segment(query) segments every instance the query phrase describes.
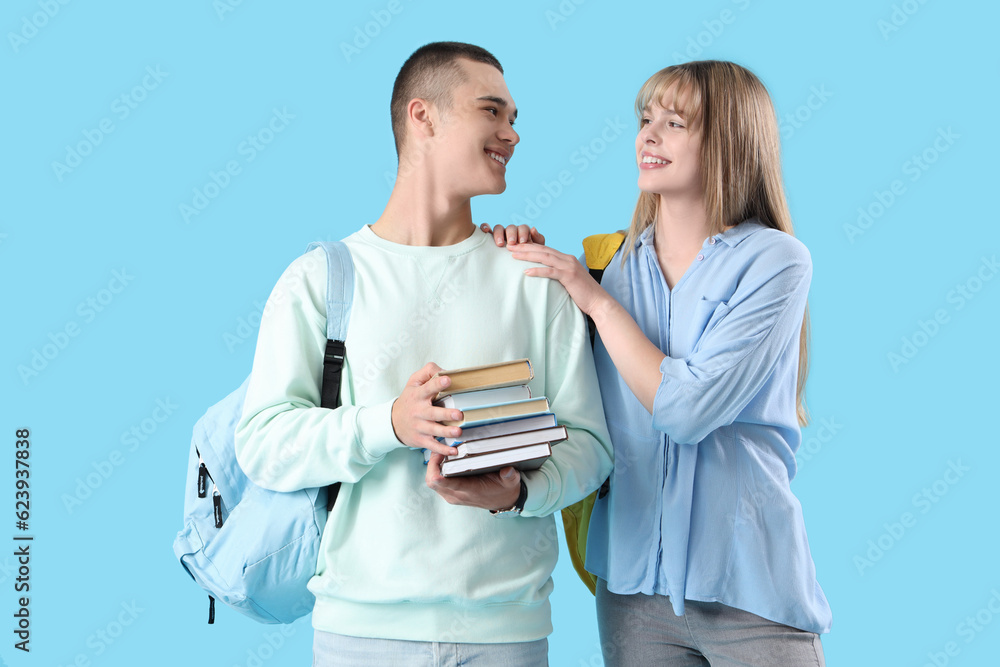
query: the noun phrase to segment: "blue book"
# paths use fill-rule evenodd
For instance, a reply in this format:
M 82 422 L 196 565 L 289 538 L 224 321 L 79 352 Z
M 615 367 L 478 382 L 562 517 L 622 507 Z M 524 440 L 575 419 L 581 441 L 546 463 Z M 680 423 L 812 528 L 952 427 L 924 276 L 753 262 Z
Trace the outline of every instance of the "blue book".
M 549 412 L 537 416 L 520 418 L 474 427 L 463 428 L 461 435 L 454 437 L 448 437 L 440 438 L 441 441 L 450 446 L 455 446 L 468 441 L 507 435 L 524 431 L 528 431 L 557 426 L 556 418 L 553 413 Z
M 436 406 L 465 411 L 466 410 L 481 407 L 499 405 L 531 398 L 531 393 L 528 385 L 518 385 L 514 386 L 480 390 L 446 396 L 434 402 Z
M 480 407 L 463 410 L 463 420 L 447 420 L 440 423 L 448 426 L 458 426 L 464 428 L 515 419 L 540 415 L 550 411 L 549 403 L 545 397 L 539 397 Z

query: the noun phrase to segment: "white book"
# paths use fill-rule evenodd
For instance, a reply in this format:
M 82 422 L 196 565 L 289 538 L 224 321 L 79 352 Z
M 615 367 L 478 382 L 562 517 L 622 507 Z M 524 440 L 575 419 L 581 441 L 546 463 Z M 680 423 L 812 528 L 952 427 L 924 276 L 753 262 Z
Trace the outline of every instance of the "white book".
M 465 410 L 474 408 L 498 405 L 531 398 L 531 393 L 528 385 L 519 385 L 515 386 L 481 390 L 449 395 L 435 402 L 436 406 L 452 409 Z
M 458 454 L 448 457 L 448 460 L 454 460 L 465 457 L 480 455 L 492 452 L 544 443 L 553 444 L 564 440 L 568 437 L 565 425 L 515 433 L 500 436 L 468 441 L 457 446 Z
M 506 466 L 512 466 L 520 470 L 527 470 L 538 469 L 551 454 L 551 446 L 546 443 L 505 450 L 488 454 L 443 462 L 441 467 L 442 475 L 447 476 L 459 476 L 484 474 L 497 471 Z
M 546 413 L 535 417 L 520 418 L 474 427 L 464 428 L 461 435 L 457 437 L 443 437 L 443 442 L 451 447 L 468 441 L 505 435 L 518 432 L 533 430 L 555 426 L 557 422 L 554 414 Z

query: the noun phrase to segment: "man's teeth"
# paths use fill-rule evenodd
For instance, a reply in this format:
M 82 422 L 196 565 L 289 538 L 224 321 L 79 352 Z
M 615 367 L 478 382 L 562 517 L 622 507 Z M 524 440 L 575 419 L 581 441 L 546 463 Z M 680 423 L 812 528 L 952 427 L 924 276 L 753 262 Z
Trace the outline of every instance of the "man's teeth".
M 665 160 L 658 158 L 650 156 L 642 156 L 642 163 L 647 164 L 668 164 L 669 162 Z
M 496 153 L 490 151 L 486 151 L 488 155 L 496 161 L 505 166 L 507 160 L 502 156 Z

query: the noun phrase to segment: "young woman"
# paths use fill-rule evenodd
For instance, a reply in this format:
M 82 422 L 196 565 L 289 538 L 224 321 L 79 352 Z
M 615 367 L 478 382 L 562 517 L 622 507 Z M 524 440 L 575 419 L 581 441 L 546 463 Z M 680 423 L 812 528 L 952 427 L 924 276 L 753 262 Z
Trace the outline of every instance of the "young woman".
M 596 322 L 598 334 L 594 354 L 616 459 L 608 493 L 597 500 L 590 525 L 586 567 L 599 577 L 596 607 L 606 665 L 824 665 L 819 635 L 831 629 L 831 611 L 815 575 L 799 503 L 789 488 L 806 413 L 802 398 L 806 371 L 806 301 L 812 271 L 809 252 L 794 236 L 782 185 L 778 125 L 768 92 L 751 72 L 731 62 L 703 61 L 671 66 L 656 73 L 642 86 L 636 101 L 639 129 L 635 144 L 640 195 L 625 241 L 598 285 L 576 258 L 528 241 L 534 230 L 496 228 L 494 235 L 521 259 L 543 264 L 524 273 L 559 280 L 580 308 Z

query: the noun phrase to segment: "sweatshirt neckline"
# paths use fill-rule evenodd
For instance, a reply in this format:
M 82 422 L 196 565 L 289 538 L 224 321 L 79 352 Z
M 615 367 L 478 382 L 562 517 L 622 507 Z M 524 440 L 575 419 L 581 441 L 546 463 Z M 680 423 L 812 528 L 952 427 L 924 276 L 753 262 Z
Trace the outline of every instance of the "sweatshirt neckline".
M 458 243 L 445 246 L 420 246 L 401 244 L 389 241 L 379 236 L 366 223 L 360 231 L 361 239 L 375 246 L 396 254 L 411 256 L 456 256 L 470 252 L 481 246 L 491 236 L 483 232 L 475 227 L 471 235 Z

